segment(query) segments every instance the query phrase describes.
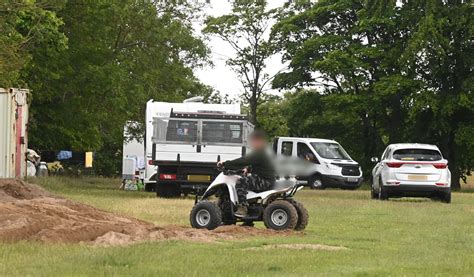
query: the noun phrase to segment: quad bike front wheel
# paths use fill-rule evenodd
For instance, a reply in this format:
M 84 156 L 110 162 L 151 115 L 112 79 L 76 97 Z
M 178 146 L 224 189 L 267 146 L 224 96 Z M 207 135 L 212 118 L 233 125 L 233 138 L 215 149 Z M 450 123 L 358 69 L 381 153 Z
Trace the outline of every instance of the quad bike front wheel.
M 294 205 L 288 201 L 284 200 L 276 200 L 267 206 L 264 211 L 263 215 L 263 219 L 264 223 L 267 228 L 277 230 L 281 230 L 294 229 L 298 222 L 298 213 Z
M 222 224 L 222 213 L 219 207 L 215 203 L 208 201 L 201 201 L 196 204 L 193 208 L 190 215 L 190 223 L 193 228 L 201 229 L 205 229 L 212 230 L 218 227 Z

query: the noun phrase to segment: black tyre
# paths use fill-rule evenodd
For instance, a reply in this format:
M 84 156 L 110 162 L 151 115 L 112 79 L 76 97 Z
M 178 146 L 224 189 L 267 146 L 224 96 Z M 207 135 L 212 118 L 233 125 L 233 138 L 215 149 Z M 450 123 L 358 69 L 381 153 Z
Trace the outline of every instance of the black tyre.
M 379 185 L 378 199 L 381 200 L 387 200 L 389 199 L 389 195 L 386 189 L 383 185 L 382 179 L 380 176 Z
M 451 191 L 444 193 L 441 195 L 441 202 L 447 203 L 451 203 Z
M 308 179 L 308 184 L 311 189 L 325 189 L 324 185 L 323 184 L 322 179 L 320 175 L 314 175 Z
M 207 201 L 201 201 L 194 206 L 191 212 L 190 217 L 190 223 L 193 228 L 201 229 L 205 229 L 212 230 L 218 227 L 222 224 L 222 214 L 220 209 L 215 203 Z
M 344 186 L 346 187 L 341 187 L 341 189 L 346 190 L 354 190 L 358 189 L 358 187 L 352 186 Z
M 275 230 L 279 230 L 294 229 L 298 222 L 298 214 L 296 208 L 289 201 L 283 200 L 276 200 L 267 206 L 264 211 L 263 215 L 263 219 L 264 223 L 267 228 Z
M 163 184 L 156 184 L 156 191 L 157 197 L 168 198 L 175 198 L 181 196 L 180 186 L 177 184 L 172 184 L 167 183 Z
M 371 199 L 377 199 L 378 197 L 378 195 L 375 190 L 374 185 L 372 182 L 371 187 Z
M 250 220 L 245 220 L 241 225 L 241 226 L 250 227 L 254 227 L 254 222 Z
M 307 210 L 302 203 L 298 202 L 299 201 L 292 200 L 291 202 L 296 209 L 297 211 L 298 216 L 298 220 L 296 225 L 294 229 L 299 231 L 305 229 L 309 221 L 309 214 Z
M 146 183 L 145 186 L 145 191 L 148 192 L 155 192 L 156 190 L 156 183 Z

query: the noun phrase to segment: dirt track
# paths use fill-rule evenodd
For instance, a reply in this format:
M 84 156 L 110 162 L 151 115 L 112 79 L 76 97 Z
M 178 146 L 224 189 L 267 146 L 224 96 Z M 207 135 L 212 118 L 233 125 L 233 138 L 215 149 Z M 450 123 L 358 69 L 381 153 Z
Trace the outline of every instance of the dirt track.
M 274 231 L 262 229 L 234 226 L 224 226 L 212 231 L 173 226 L 158 227 L 150 223 L 136 219 L 100 210 L 91 206 L 60 198 L 49 193 L 38 186 L 17 180 L 5 179 L 0 181 L 0 240 L 10 242 L 25 240 L 32 241 L 70 243 L 84 243 L 96 245 L 121 245 L 146 240 L 156 240 L 179 239 L 206 242 L 260 235 L 264 236 L 280 234 Z

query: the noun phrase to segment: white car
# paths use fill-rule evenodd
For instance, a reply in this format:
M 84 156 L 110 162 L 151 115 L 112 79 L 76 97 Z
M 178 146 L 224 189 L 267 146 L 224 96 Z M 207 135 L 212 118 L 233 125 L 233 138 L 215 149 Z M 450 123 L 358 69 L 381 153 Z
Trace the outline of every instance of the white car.
M 448 168 L 448 161 L 444 159 L 438 147 L 434 145 L 422 144 L 392 144 L 386 148 L 380 160 L 376 157 L 372 158 L 372 161 L 377 163 L 372 171 L 372 176 L 371 195 L 373 199 L 386 200 L 391 197 L 429 197 L 433 199 L 439 199 L 446 203 L 451 203 L 451 174 Z

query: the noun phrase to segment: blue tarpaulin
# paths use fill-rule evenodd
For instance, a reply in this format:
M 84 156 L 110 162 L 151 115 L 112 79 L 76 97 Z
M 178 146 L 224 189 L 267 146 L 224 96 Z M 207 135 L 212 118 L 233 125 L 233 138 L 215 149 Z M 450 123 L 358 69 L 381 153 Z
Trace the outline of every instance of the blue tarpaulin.
M 59 151 L 59 153 L 57 155 L 57 159 L 60 160 L 66 160 L 72 158 L 72 151 L 68 151 L 62 150 L 63 151 Z

